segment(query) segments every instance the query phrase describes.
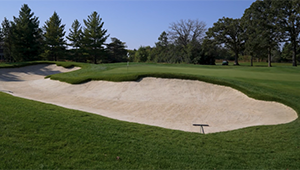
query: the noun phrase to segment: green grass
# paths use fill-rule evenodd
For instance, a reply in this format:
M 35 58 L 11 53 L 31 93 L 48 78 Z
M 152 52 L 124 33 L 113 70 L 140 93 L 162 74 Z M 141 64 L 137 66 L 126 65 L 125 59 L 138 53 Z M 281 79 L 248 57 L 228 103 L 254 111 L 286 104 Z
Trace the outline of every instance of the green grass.
M 115 120 L 92 114 L 63 108 L 51 105 L 19 98 L 0 92 L 0 169 L 123 169 L 248 169 L 298 169 L 300 165 L 300 124 L 299 119 L 287 124 L 281 125 L 252 127 L 226 132 L 202 135 L 198 133 L 192 133 L 166 129 Z M 280 64 L 272 68 L 263 67 L 231 66 L 210 66 L 131 63 L 127 70 L 126 63 L 97 65 L 77 63 L 57 63 L 65 67 L 78 66 L 83 69 L 68 73 L 52 75 L 51 78 L 75 84 L 93 80 L 128 81 L 136 80 L 146 76 L 151 76 L 169 78 L 178 78 L 200 80 L 230 86 L 242 91 L 253 98 L 279 101 L 293 108 L 300 114 L 300 69 Z M 122 160 L 116 160 L 118 155 Z

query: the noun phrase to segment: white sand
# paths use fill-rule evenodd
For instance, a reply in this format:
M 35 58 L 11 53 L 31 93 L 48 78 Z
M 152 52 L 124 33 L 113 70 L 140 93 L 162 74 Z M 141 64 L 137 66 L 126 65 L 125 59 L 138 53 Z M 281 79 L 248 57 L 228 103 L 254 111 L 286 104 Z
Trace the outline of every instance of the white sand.
M 53 65 L 37 65 L 18 68 L 0 69 L 0 91 L 7 92 L 13 95 L 69 108 L 93 113 L 116 119 L 174 129 L 193 132 L 199 132 L 200 128 L 191 125 L 195 123 L 209 124 L 209 127 L 204 127 L 205 132 L 209 133 L 232 130 L 251 126 L 281 124 L 290 122 L 298 118 L 297 113 L 291 108 L 279 103 L 255 100 L 236 90 L 229 87 L 215 85 L 198 81 L 172 79 L 150 78 L 145 78 L 138 82 L 121 82 L 93 81 L 79 85 L 73 85 L 48 79 L 43 79 L 46 75 L 76 70 L 76 68 L 72 69 L 67 69 Z

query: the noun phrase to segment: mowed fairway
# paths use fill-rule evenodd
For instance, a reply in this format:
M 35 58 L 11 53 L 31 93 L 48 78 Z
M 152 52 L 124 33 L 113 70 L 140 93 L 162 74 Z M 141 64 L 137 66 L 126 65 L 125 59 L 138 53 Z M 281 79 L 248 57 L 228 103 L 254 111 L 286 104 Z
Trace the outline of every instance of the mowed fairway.
M 14 97 L 0 92 L 0 169 L 58 169 L 66 169 L 70 168 L 85 169 L 163 169 L 234 169 L 257 168 L 278 169 L 297 169 L 300 165 L 300 124 L 299 119 L 287 124 L 279 125 L 251 127 L 227 132 L 208 134 L 191 133 L 119 121 L 88 113 L 66 109 L 51 105 Z M 74 64 L 83 68 L 77 71 L 50 76 L 51 78 L 72 83 L 78 83 L 90 80 L 99 80 L 122 81 L 136 80 L 147 76 L 167 78 L 177 78 L 198 80 L 230 86 L 237 89 L 254 98 L 259 99 L 278 101 L 291 107 L 300 113 L 300 69 L 282 65 L 276 65 L 272 68 L 262 67 L 250 67 L 182 65 L 142 64 L 131 64 L 127 68 L 126 63 L 103 65 L 94 65 L 75 63 L 58 63 L 65 66 Z

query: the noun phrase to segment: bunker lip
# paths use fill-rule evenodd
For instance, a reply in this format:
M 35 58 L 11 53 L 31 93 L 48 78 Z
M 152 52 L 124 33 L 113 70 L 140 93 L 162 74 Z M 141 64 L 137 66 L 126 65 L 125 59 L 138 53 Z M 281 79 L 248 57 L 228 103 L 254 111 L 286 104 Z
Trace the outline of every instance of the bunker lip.
M 74 85 L 43 78 L 47 75 L 75 70 L 80 68 L 68 69 L 54 65 L 48 65 L 44 64 L 18 68 L 0 69 L 0 91 L 11 92 L 10 94 L 20 97 L 57 105 L 72 109 L 84 111 L 120 120 L 156 126 L 171 129 L 193 132 L 199 132 L 199 127 L 192 124 L 208 124 L 208 127 L 204 127 L 205 133 L 210 133 L 233 130 L 251 126 L 264 125 L 271 125 L 287 123 L 297 119 L 297 113 L 292 109 L 280 103 L 274 102 L 262 101 L 253 99 L 238 91 L 229 87 L 191 80 L 168 79 L 156 78 L 144 78 L 137 82 L 121 82 L 93 81 L 78 85 Z

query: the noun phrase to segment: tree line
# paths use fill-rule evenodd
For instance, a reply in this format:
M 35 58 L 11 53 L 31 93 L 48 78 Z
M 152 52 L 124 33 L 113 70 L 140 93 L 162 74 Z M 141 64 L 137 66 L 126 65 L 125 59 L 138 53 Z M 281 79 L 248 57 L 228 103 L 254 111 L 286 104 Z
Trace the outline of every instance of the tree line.
M 215 52 L 212 48 L 218 47 L 216 46 L 212 47 L 210 43 L 205 40 L 203 41 L 206 30 L 206 25 L 203 21 L 195 20 L 179 20 L 181 21 L 171 23 L 168 31 L 163 31 L 159 37 L 157 42 L 155 43 L 155 47 L 152 48 L 148 46 L 146 47 L 142 46 L 137 50 L 129 50 L 129 60 L 137 62 L 152 62 L 175 63 L 182 63 L 205 64 L 215 64 Z
M 205 23 L 198 20 L 183 20 L 170 24 L 169 30 L 162 33 L 154 47 L 141 47 L 137 50 L 130 51 L 130 60 L 135 61 L 149 61 L 156 62 L 179 63 L 183 62 L 187 63 L 202 64 L 214 64 L 215 59 L 234 59 L 234 64 L 239 66 L 239 58 L 250 58 L 252 67 L 254 58 L 261 60 L 267 58 L 269 68 L 272 61 L 285 62 L 292 60 L 293 66 L 297 66 L 297 60 L 299 63 L 299 56 L 300 52 L 299 45 L 300 19 L 300 0 L 282 0 L 278 1 L 272 0 L 257 0 L 245 11 L 242 17 L 236 19 L 225 17 L 219 19 L 212 27 L 207 30 Z
M 253 57 L 267 56 L 268 66 L 271 67 L 271 63 L 275 55 L 275 52 L 280 50 L 285 55 L 287 55 L 287 51 L 291 51 L 292 55 L 292 60 L 293 66 L 297 66 L 297 59 L 299 62 L 299 57 L 297 57 L 299 49 L 300 17 L 300 1 L 296 0 L 282 0 L 278 1 L 272 0 L 257 0 L 247 9 L 245 11 L 242 17 L 238 19 L 227 18 L 223 17 L 216 22 L 213 27 L 208 30 L 207 37 L 217 44 L 225 44 L 235 55 L 235 64 L 239 66 L 238 59 L 240 54 L 247 54 L 251 56 L 251 67 L 253 64 Z M 284 45 L 282 51 L 280 49 L 283 43 Z
M 110 35 L 107 34 L 107 30 L 102 27 L 104 23 L 97 12 L 93 12 L 87 19 L 83 21 L 84 27 L 77 19 L 73 22 L 70 32 L 66 37 L 71 44 L 66 44 L 64 26 L 56 11 L 45 24 L 43 28 L 39 28 L 39 22 L 26 4 L 22 6 L 18 17 L 14 17 L 14 21 L 9 21 L 5 18 L 1 25 L 0 32 L 0 41 L 4 41 L 5 59 L 11 62 L 37 60 L 70 60 L 82 62 L 91 62 L 95 63 L 104 62 L 122 62 L 126 61 L 143 62 L 182 63 L 205 64 L 215 64 L 215 59 L 221 59 L 234 60 L 234 65 L 239 65 L 239 59 L 249 59 L 253 66 L 253 60 L 257 59 L 261 60 L 266 59 L 270 68 L 272 61 L 292 61 L 293 66 L 297 66 L 297 61 L 299 61 L 300 48 L 299 44 L 300 22 L 300 1 L 296 0 L 256 0 L 244 13 L 242 17 L 236 19 L 225 17 L 219 19 L 211 28 L 207 29 L 205 23 L 199 20 L 182 20 L 171 23 L 168 30 L 162 32 L 158 39 L 154 47 L 146 46 L 142 46 L 138 49 L 131 50 L 127 50 L 125 43 L 116 38 L 111 38 L 112 42 L 107 45 L 106 41 Z M 67 49 L 67 46 L 72 47 Z
M 97 12 L 93 12 L 84 22 L 84 27 L 82 27 L 79 21 L 75 20 L 72 25 L 69 35 L 66 36 L 70 43 L 68 45 L 65 39 L 65 25 L 63 24 L 61 19 L 56 12 L 47 20 L 42 28 L 39 28 L 39 22 L 38 17 L 36 17 L 27 4 L 22 5 L 22 6 L 18 17 L 13 16 L 13 21 L 9 21 L 6 17 L 1 24 L 0 33 L 0 41 L 2 41 L 4 46 L 4 57 L 7 62 L 16 62 L 40 60 L 50 60 L 54 61 L 63 60 L 68 60 L 97 63 L 102 62 L 120 62 L 127 61 L 127 52 L 125 43 L 116 38 L 111 38 L 111 43 L 107 44 L 106 41 L 109 36 L 106 29 L 103 28 L 104 23 Z M 67 48 L 69 45 L 70 49 Z

